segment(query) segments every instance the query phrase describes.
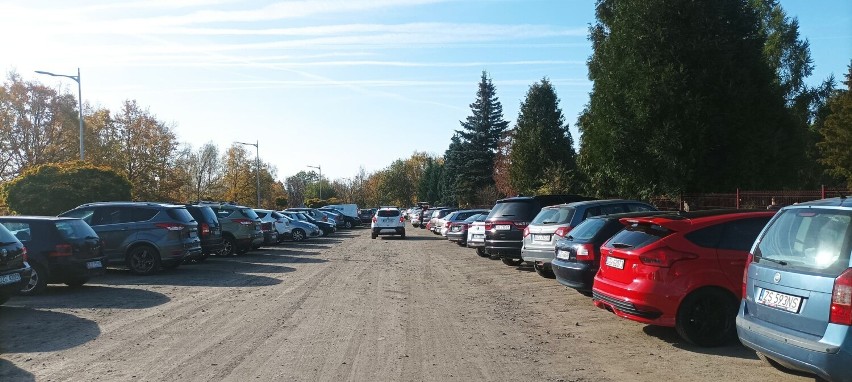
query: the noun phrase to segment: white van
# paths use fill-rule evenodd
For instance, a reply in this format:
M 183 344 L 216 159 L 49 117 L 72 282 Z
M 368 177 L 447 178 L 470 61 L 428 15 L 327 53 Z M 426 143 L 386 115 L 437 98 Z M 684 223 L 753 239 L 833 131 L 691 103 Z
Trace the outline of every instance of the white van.
M 359 218 L 358 212 L 359 210 L 357 204 L 338 204 L 334 205 L 327 205 L 322 208 L 330 208 L 339 211 L 343 214 L 355 219 Z

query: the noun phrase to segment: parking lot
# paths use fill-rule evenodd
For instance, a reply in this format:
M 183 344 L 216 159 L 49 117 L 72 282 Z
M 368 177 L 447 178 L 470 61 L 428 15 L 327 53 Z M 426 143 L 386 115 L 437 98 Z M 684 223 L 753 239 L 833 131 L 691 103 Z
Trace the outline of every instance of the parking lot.
M 456 246 L 440 237 L 408 226 L 408 238 L 384 237 L 372 240 L 368 229 L 343 230 L 333 236 L 263 248 L 241 256 L 218 258 L 145 277 L 114 269 L 78 290 L 52 284 L 43 296 L 15 297 L 0 308 L 0 381 L 128 380 L 233 381 L 262 380 L 402 380 L 645 381 L 678 380 L 701 381 L 801 381 L 810 379 L 781 373 L 760 362 L 753 352 L 737 344 L 718 348 L 699 348 L 683 343 L 673 329 L 646 326 L 619 318 L 592 305 L 590 299 L 539 276 L 529 267 L 509 267 L 500 262 L 478 257 L 473 250 Z

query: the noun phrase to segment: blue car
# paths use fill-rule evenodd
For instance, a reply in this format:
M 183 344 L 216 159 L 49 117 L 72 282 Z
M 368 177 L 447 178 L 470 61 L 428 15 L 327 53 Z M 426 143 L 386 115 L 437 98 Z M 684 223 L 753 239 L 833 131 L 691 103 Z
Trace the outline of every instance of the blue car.
M 736 321 L 738 336 L 744 345 L 756 351 L 759 357 L 776 368 L 811 373 L 830 381 L 852 381 L 852 271 L 850 260 L 850 248 L 852 244 L 852 200 L 845 198 L 834 198 L 794 205 L 781 209 L 766 226 L 753 246 L 745 268 L 743 297 Z

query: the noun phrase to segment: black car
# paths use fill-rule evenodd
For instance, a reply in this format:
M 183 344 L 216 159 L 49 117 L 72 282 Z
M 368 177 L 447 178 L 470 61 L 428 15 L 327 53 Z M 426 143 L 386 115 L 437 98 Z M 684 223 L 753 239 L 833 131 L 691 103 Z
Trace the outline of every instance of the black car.
M 186 258 L 189 260 L 203 261 L 212 254 L 218 254 L 222 249 L 224 245 L 224 241 L 221 226 L 215 211 L 211 207 L 191 204 L 184 205 L 187 210 L 198 224 L 198 236 L 201 241 L 202 253 L 191 255 Z
M 13 234 L 27 249 L 28 262 L 32 270 L 31 279 L 20 289 L 19 294 L 30 295 L 37 294 L 43 291 L 49 283 L 62 283 L 74 287 L 83 285 L 92 277 L 105 273 L 103 248 L 101 240 L 92 228 L 81 219 L 41 216 L 0 216 L 0 223 Z
M 0 304 L 5 303 L 11 296 L 19 291 L 29 282 L 32 268 L 27 263 L 27 256 L 25 246 L 4 226 L 0 224 Z
M 371 224 L 373 215 L 375 215 L 376 209 L 363 209 L 359 210 L 359 219 L 362 224 Z
M 446 236 L 448 240 L 455 243 L 460 246 L 466 246 L 468 230 L 470 226 L 473 222 L 479 221 L 484 222 L 487 216 L 487 213 L 478 213 L 480 214 L 475 214 L 460 222 L 453 222 L 449 228 L 448 228 Z
M 593 198 L 577 195 L 542 195 L 538 196 L 521 196 L 498 200 L 485 221 L 485 244 L 486 252 L 493 257 L 499 257 L 508 265 L 520 265 L 523 261 L 521 253 L 524 230 L 539 212 L 544 207 L 552 205 L 588 200 L 593 200 Z
M 342 220 L 342 226 L 345 228 L 351 228 L 363 225 L 359 215 L 359 218 L 352 217 L 345 214 L 338 210 L 331 208 L 318 208 L 318 210 L 338 214 Z
M 551 268 L 558 282 L 564 285 L 575 289 L 584 295 L 591 296 L 593 281 L 599 267 L 600 247 L 611 237 L 624 228 L 624 224 L 619 219 L 647 216 L 651 216 L 668 213 L 664 211 L 649 211 L 606 215 L 591 217 L 582 222 L 569 232 L 568 236 L 557 241 L 555 249 L 556 255 L 551 264 Z

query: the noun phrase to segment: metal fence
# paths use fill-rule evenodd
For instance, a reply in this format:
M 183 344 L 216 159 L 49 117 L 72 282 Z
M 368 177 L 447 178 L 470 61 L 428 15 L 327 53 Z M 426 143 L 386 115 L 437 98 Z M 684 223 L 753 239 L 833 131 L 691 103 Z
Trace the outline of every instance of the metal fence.
M 683 194 L 673 198 L 664 196 L 652 197 L 650 202 L 662 210 L 685 210 L 690 211 L 713 209 L 765 209 L 772 205 L 779 207 L 809 201 L 839 196 L 852 196 L 852 190 L 840 189 L 833 189 L 822 187 L 820 189 L 808 190 L 753 191 L 745 191 L 737 189 L 731 193 L 703 193 Z

